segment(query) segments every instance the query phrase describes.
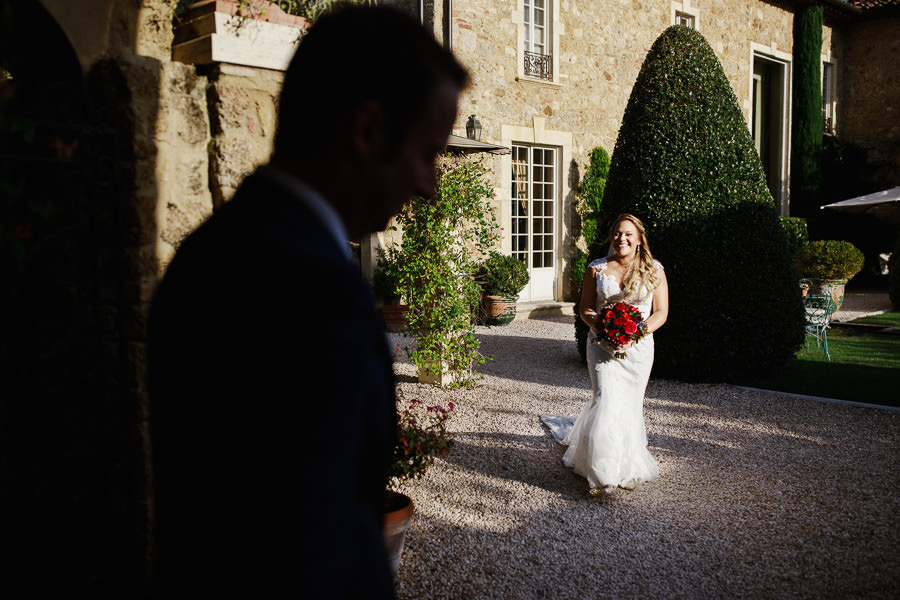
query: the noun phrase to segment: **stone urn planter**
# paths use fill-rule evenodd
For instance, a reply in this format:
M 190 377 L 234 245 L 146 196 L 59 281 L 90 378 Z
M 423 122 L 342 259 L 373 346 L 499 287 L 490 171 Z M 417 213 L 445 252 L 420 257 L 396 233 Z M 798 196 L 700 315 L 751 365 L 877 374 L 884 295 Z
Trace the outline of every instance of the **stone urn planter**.
M 519 295 L 529 282 L 530 277 L 525 263 L 517 258 L 494 251 L 490 253 L 488 257 L 479 267 L 476 274 L 476 279 L 482 284 L 482 319 L 486 325 L 506 325 L 514 320 L 516 313 L 516 302 Z
M 411 499 L 406 495 L 391 491 L 386 491 L 385 508 L 383 523 L 383 533 L 389 561 L 393 576 L 397 574 L 404 546 L 406 533 L 410 526 L 414 511 L 414 505 Z
M 517 296 L 501 295 L 484 295 L 482 298 L 482 306 L 484 322 L 489 325 L 496 325 L 501 326 L 509 324 L 515 319 Z
M 827 293 L 826 290 L 830 290 L 830 294 L 837 306 L 835 310 L 839 310 L 842 304 L 847 280 L 843 279 L 834 279 L 830 280 L 813 280 L 808 289 L 803 289 L 803 295 L 806 296 L 807 294 L 820 295 Z

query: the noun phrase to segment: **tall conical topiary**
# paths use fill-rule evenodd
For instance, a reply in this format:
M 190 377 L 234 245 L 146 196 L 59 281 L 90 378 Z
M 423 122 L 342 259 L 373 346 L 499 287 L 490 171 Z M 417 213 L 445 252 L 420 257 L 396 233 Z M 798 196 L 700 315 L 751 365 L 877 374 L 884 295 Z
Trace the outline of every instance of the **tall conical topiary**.
M 700 33 L 684 26 L 671 26 L 657 39 L 646 58 L 633 89 L 617 140 L 600 215 L 600 231 L 608 230 L 618 213 L 631 212 L 644 221 L 653 253 L 664 265 L 669 283 L 670 310 L 668 323 L 656 334 L 655 376 L 690 380 L 720 381 L 744 375 L 766 374 L 785 365 L 803 342 L 804 321 L 797 279 L 758 156 L 734 94 L 714 52 Z
M 820 204 L 820 190 L 822 178 L 821 163 L 823 144 L 822 88 L 821 75 L 821 55 L 823 31 L 823 6 L 813 5 L 799 8 L 795 16 L 794 35 L 794 53 L 792 103 L 791 210 L 793 216 L 816 216 L 819 212 L 816 207 Z

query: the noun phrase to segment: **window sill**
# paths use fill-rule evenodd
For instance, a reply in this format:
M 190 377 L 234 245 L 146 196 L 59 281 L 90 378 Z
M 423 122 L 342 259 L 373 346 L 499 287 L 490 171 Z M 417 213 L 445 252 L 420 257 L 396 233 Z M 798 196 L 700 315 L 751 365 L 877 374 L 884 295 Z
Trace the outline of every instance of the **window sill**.
M 554 88 L 559 89 L 565 86 L 562 83 L 535 78 L 531 78 L 522 76 L 518 76 L 515 78 L 516 82 L 532 84 L 544 87 Z

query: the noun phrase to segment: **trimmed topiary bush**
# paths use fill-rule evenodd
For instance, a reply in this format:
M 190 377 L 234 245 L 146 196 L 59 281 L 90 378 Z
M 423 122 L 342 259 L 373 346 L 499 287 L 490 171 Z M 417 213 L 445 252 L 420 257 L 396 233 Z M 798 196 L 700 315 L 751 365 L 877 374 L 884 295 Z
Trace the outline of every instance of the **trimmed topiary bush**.
M 891 302 L 895 310 L 900 310 L 900 237 L 898 237 L 888 263 L 889 273 L 889 294 Z
M 796 252 L 794 256 L 794 261 L 799 277 L 838 280 L 849 280 L 862 270 L 865 260 L 863 253 L 852 244 L 846 241 L 824 240 L 819 240 L 810 243 Z
M 806 219 L 798 217 L 780 217 L 779 220 L 785 235 L 788 250 L 792 255 L 807 244 L 809 236 Z
M 665 267 L 669 285 L 670 308 L 668 323 L 656 334 L 655 376 L 691 380 L 720 381 L 740 376 L 766 374 L 784 367 L 804 341 L 804 319 L 797 277 L 757 153 L 733 91 L 714 52 L 699 31 L 683 26 L 672 26 L 658 38 L 648 54 L 633 89 L 618 137 L 600 215 L 600 231 L 607 230 L 618 213 L 632 213 L 642 219 L 648 231 L 650 249 Z

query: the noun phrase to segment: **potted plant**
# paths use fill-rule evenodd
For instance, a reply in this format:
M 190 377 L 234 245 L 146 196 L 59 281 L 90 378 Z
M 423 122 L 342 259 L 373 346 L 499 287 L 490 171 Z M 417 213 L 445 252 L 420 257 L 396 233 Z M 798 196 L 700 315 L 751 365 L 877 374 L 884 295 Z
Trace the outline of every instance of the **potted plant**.
M 518 295 L 528 283 L 530 279 L 527 268 L 524 262 L 516 258 L 493 251 L 479 268 L 477 272 L 477 278 L 482 286 L 482 304 L 485 322 L 492 325 L 505 325 L 509 323 L 515 318 Z
M 800 277 L 806 279 L 819 279 L 832 289 L 832 295 L 839 308 L 843 301 L 844 287 L 848 280 L 853 277 L 862 270 L 865 258 L 862 252 L 849 242 L 830 240 L 818 240 L 801 247 L 794 255 L 794 264 Z
M 400 287 L 400 264 L 401 252 L 394 248 L 378 248 L 378 255 L 372 281 L 373 293 L 382 304 L 381 310 L 386 330 L 392 332 L 402 332 L 406 326 L 406 314 L 409 310 L 408 306 L 401 304 L 402 294 Z
M 407 480 L 421 478 L 436 457 L 445 456 L 454 444 L 446 429 L 447 422 L 455 408 L 454 403 L 450 401 L 446 406 L 438 405 L 429 406 L 417 399 L 398 402 L 397 421 L 397 443 L 394 448 L 389 487 L 386 491 L 384 519 L 384 536 L 392 571 L 396 575 L 403 549 L 406 533 L 411 523 L 414 505 L 410 498 L 394 489 Z

